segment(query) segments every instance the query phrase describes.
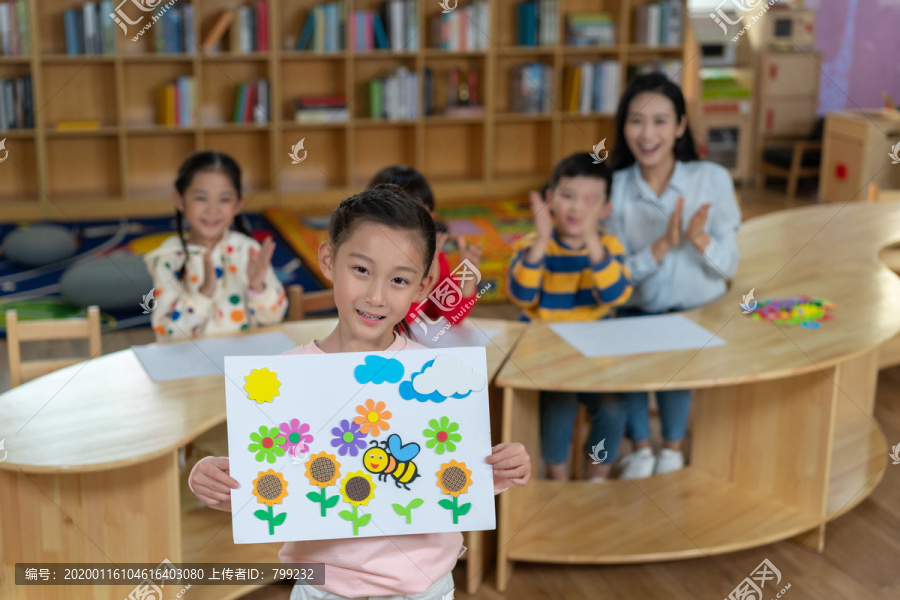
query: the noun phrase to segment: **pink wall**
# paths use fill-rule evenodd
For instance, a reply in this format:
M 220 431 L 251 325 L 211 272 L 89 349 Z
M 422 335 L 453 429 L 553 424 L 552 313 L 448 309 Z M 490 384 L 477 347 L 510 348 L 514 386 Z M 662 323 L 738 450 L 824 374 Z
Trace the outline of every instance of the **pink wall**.
M 819 103 L 819 112 L 875 108 L 883 106 L 881 93 L 886 90 L 900 106 L 900 0 L 806 0 L 805 6 L 817 10 L 816 48 L 822 53 L 822 70 Z

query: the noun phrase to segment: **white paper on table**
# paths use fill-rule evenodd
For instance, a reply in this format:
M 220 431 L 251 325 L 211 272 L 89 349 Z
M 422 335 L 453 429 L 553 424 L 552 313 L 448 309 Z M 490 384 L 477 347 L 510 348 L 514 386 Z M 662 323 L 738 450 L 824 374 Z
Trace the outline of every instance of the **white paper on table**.
M 617 356 L 721 346 L 727 343 L 711 332 L 682 315 L 674 314 L 621 318 L 586 322 L 574 322 L 554 323 L 549 325 L 552 330 L 570 345 L 588 358 L 611 356 Z
M 454 325 L 445 330 L 439 331 L 430 337 L 424 338 L 418 335 L 416 340 L 423 345 L 433 348 L 468 347 L 487 346 L 499 331 L 492 329 L 481 329 L 473 325 Z
M 224 356 L 233 355 L 246 355 L 261 356 L 279 354 L 298 346 L 282 332 L 273 332 L 223 338 L 209 338 L 177 343 L 158 344 L 156 343 L 132 347 L 133 351 L 153 381 L 166 381 L 224 374 Z
M 230 473 L 241 485 L 231 492 L 234 543 L 258 543 L 495 529 L 492 467 L 483 461 L 491 452 L 486 352 L 483 346 L 387 352 L 365 352 L 257 357 L 226 357 L 226 395 Z M 350 426 L 369 400 L 392 414 L 376 437 L 370 428 L 355 456 L 347 448 L 341 456 L 342 443 L 333 431 Z M 398 469 L 388 475 L 384 467 L 389 461 L 363 463 L 374 442 L 382 450 L 392 435 L 399 436 L 388 450 L 396 465 L 414 463 L 418 476 L 409 481 L 395 479 Z M 437 454 L 437 445 L 428 448 L 425 430 L 433 431 L 432 419 L 440 425 L 442 417 L 458 425 L 456 447 Z M 457 468 L 451 460 L 470 470 L 468 487 L 455 498 L 438 487 L 438 472 Z M 369 478 L 374 487 L 371 500 L 355 509 L 342 492 L 350 474 Z M 338 463 L 339 475 L 332 484 L 316 485 L 312 480 L 315 461 L 330 456 Z M 258 433 L 262 426 L 266 435 L 284 435 L 284 442 L 268 444 L 283 451 L 265 451 L 266 438 Z M 277 382 L 277 395 L 258 391 L 266 377 Z M 394 508 L 406 509 L 418 497 L 423 503 L 409 511 L 410 522 Z M 297 446 L 290 448 L 290 437 L 280 432 L 304 431 L 295 438 Z M 270 498 L 271 508 L 264 500 L 276 490 L 287 490 L 286 496 Z M 269 477 L 263 490 L 258 489 L 265 475 L 280 477 L 287 485 Z M 405 399 L 411 392 L 420 397 L 431 392 L 427 400 Z M 371 515 L 354 533 L 353 519 L 362 520 Z M 409 444 L 419 444 L 418 452 Z

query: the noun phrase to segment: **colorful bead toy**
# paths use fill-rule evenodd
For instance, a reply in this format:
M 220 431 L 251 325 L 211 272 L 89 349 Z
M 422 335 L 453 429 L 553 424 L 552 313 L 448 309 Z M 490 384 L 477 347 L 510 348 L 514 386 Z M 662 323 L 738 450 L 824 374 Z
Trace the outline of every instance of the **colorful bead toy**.
M 835 304 L 825 299 L 815 299 L 805 296 L 783 298 L 768 298 L 760 301 L 757 308 L 751 315 L 751 319 L 770 321 L 780 326 L 787 325 L 800 325 L 806 328 L 819 328 L 822 321 L 830 321 L 834 319 L 832 312 L 835 308 Z

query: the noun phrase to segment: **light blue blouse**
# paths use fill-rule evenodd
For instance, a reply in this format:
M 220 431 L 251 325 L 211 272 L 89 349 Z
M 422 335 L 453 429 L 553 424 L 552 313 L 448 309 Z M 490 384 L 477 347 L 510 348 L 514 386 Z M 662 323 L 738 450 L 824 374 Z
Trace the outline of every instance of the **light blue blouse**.
M 677 162 L 668 185 L 660 196 L 656 196 L 642 177 L 637 163 L 614 173 L 611 193 L 612 211 L 604 223 L 608 231 L 616 235 L 625 247 L 627 255 L 625 263 L 631 274 L 635 290 L 626 305 L 652 313 L 686 309 L 702 305 L 719 297 L 726 291 L 726 281 L 734 275 L 738 264 L 738 252 L 736 234 L 741 222 L 741 213 L 736 201 L 733 180 L 726 169 L 714 163 L 703 161 Z M 679 196 L 683 196 L 682 230 L 686 229 L 692 216 L 704 203 L 711 203 L 705 230 L 712 239 L 702 255 L 683 235 L 679 246 L 666 254 L 658 264 L 652 254 L 652 244 L 666 232 L 669 215 L 673 212 Z

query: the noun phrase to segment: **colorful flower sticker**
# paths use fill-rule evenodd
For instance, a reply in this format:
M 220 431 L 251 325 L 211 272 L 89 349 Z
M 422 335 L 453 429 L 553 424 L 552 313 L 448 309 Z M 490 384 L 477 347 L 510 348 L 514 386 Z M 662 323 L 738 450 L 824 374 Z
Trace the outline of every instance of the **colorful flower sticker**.
M 458 517 L 467 514 L 471 507 L 471 503 L 458 504 L 458 496 L 467 492 L 469 486 L 473 484 L 471 477 L 471 472 L 464 463 L 460 463 L 452 460 L 448 463 L 441 464 L 441 468 L 437 473 L 437 484 L 445 495 L 450 494 L 454 500 L 443 499 L 438 502 L 439 506 L 452 511 L 454 525 L 458 523 Z
M 253 369 L 250 375 L 246 376 L 246 384 L 244 388 L 251 400 L 255 400 L 259 404 L 266 402 L 272 402 L 274 397 L 279 395 L 279 388 L 281 384 L 277 379 L 276 373 L 270 371 L 266 368 L 260 369 Z
M 365 449 L 366 445 L 362 438 L 366 435 L 361 433 L 360 426 L 353 422 L 346 420 L 341 420 L 340 427 L 336 427 L 332 428 L 332 433 L 335 437 L 331 441 L 331 446 L 339 448 L 338 452 L 341 456 L 345 456 L 349 452 L 351 456 L 356 457 L 359 453 L 359 451 Z
M 366 505 L 374 496 L 375 485 L 372 480 L 370 475 L 361 471 L 349 472 L 342 482 L 341 492 L 346 502 L 350 503 L 353 507 L 352 511 L 344 510 L 339 513 L 340 517 L 353 523 L 353 535 L 358 535 L 358 528 L 364 526 L 370 521 L 371 513 L 359 516 L 357 510 L 360 505 Z
M 326 494 L 325 488 L 335 484 L 337 479 L 340 475 L 340 464 L 333 455 L 323 451 L 311 457 L 306 463 L 306 476 L 312 484 L 321 488 L 320 493 L 310 492 L 306 494 L 307 498 L 314 502 L 320 503 L 322 517 L 326 517 L 326 509 L 335 507 L 341 495 L 337 494 L 329 498 Z
M 430 439 L 424 444 L 429 448 L 434 448 L 437 454 L 442 454 L 446 451 L 453 452 L 456 448 L 455 442 L 461 441 L 461 435 L 455 432 L 459 429 L 459 425 L 455 422 L 451 422 L 448 417 L 444 416 L 439 420 L 433 419 L 429 421 L 430 429 L 424 429 L 423 434 Z
M 285 443 L 286 439 L 279 432 L 278 428 L 272 427 L 261 426 L 258 432 L 250 433 L 250 438 L 252 442 L 247 448 L 252 452 L 257 452 L 255 457 L 258 462 L 268 461 L 270 463 L 274 463 L 277 457 L 284 456 L 285 450 L 280 446 Z
M 281 435 L 287 439 L 281 447 L 291 456 L 296 456 L 299 454 L 305 454 L 309 449 L 308 444 L 314 440 L 313 436 L 307 433 L 310 429 L 310 425 L 305 423 L 301 424 L 299 419 L 291 419 L 290 423 L 280 423 Z
M 258 519 L 269 522 L 269 535 L 274 535 L 274 528 L 284 523 L 288 513 L 274 514 L 273 504 L 281 504 L 283 499 L 288 495 L 287 488 L 288 483 L 283 478 L 281 474 L 270 469 L 265 472 L 259 472 L 258 477 L 253 482 L 253 494 L 258 498 L 258 502 L 267 505 L 268 510 L 255 510 L 254 514 Z
M 359 404 L 356 409 L 360 416 L 354 417 L 354 423 L 360 426 L 360 430 L 362 434 L 370 435 L 376 437 L 384 430 L 389 429 L 389 424 L 387 420 L 392 417 L 392 412 L 384 410 L 386 404 L 380 400 L 377 404 L 371 399 L 367 399 L 364 406 Z

